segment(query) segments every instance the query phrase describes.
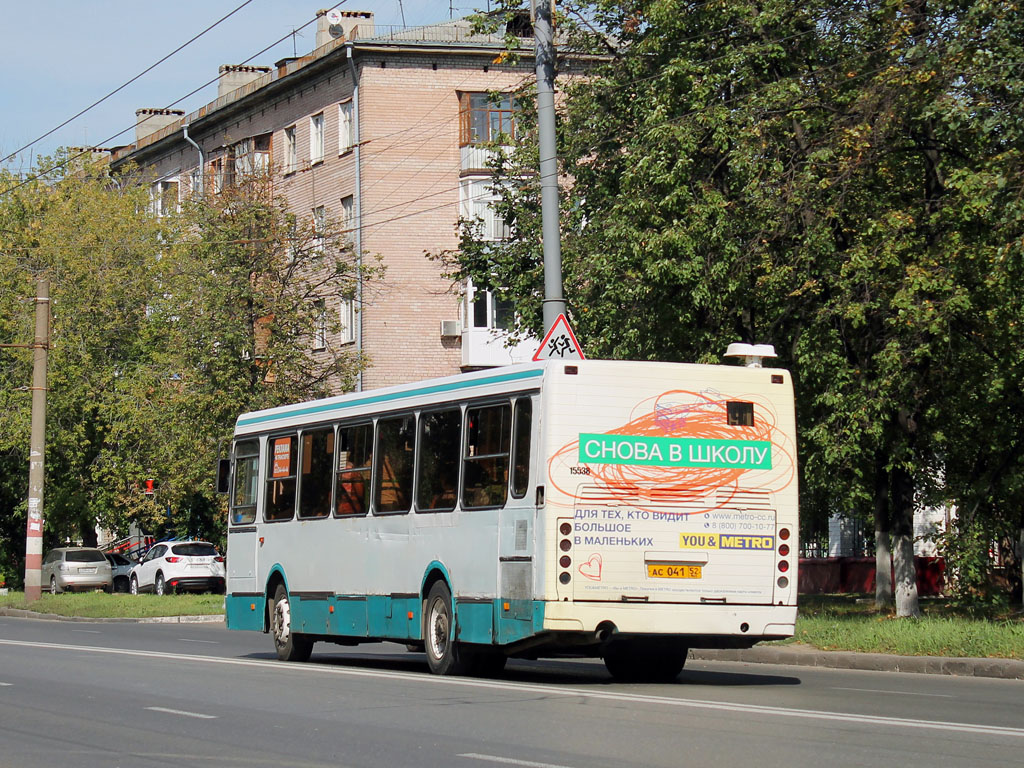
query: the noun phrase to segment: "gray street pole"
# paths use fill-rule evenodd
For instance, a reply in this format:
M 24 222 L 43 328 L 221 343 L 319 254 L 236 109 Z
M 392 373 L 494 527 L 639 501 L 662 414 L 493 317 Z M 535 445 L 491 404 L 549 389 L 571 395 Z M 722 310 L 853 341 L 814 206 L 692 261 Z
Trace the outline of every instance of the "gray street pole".
M 46 395 L 47 375 L 47 352 L 49 345 L 49 282 L 45 279 L 39 279 L 35 304 L 35 333 L 33 345 L 33 365 L 29 487 L 26 540 L 25 581 L 25 598 L 27 602 L 38 600 L 41 593 L 41 577 L 43 518 L 43 499 L 45 472 L 44 460 L 45 452 Z
M 566 304 L 563 294 L 560 239 L 554 92 L 555 74 L 555 53 L 553 33 L 552 0 L 537 0 L 534 24 L 536 50 L 537 104 L 542 213 L 542 227 L 544 270 L 544 287 L 543 318 L 545 333 L 553 326 L 559 315 L 566 312 Z

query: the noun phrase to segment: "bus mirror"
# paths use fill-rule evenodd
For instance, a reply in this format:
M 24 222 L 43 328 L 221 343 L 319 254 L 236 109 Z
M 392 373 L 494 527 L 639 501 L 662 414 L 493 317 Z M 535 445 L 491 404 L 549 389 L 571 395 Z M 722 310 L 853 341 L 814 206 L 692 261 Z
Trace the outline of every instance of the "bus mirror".
M 217 493 L 225 494 L 229 492 L 230 463 L 230 459 L 220 459 L 218 463 L 217 480 L 217 485 L 216 489 Z

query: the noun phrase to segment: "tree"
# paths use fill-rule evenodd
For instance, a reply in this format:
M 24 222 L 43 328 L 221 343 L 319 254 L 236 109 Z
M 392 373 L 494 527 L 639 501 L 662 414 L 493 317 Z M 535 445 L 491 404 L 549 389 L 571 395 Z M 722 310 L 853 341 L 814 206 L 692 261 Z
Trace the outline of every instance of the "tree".
M 977 337 L 987 345 L 1008 340 L 1005 301 L 1012 278 L 996 268 L 996 255 L 1021 253 L 1019 118 L 1012 117 L 1021 95 L 1021 24 L 1021 12 L 990 1 L 879 4 L 618 2 L 609 0 L 561 7 L 576 20 L 576 44 L 607 55 L 607 63 L 566 85 L 558 147 L 563 174 L 562 248 L 566 295 L 581 340 L 589 355 L 715 362 L 729 340 L 774 341 L 798 384 L 803 507 L 807 520 L 840 511 L 875 517 L 880 543 L 892 531 L 898 614 L 918 614 L 912 535 L 912 509 L 923 500 L 967 498 L 964 443 L 951 444 L 949 423 L 985 422 L 992 402 L 964 384 L 992 380 L 993 366 L 979 360 Z M 501 244 L 478 242 L 467 225 L 459 252 L 448 255 L 452 273 L 514 300 L 523 330 L 538 332 L 542 288 L 536 150 L 530 138 L 494 163 L 501 213 L 515 226 L 516 238 Z M 976 462 L 1007 455 L 1005 443 L 977 454 Z M 1006 408 L 1021 407 L 1015 392 L 1002 388 Z M 521 117 L 532 128 L 528 107 Z
M 44 544 L 51 546 L 68 538 L 95 542 L 96 525 L 123 533 L 130 521 L 141 521 L 146 531 L 224 537 L 224 509 L 214 490 L 215 459 L 226 454 L 238 413 L 349 388 L 364 362 L 343 349 L 315 343 L 338 325 L 337 300 L 353 293 L 357 272 L 345 234 L 336 222 L 304 220 L 287 212 L 281 202 L 268 197 L 269 178 L 242 179 L 216 196 L 186 201 L 180 214 L 155 216 L 146 186 L 133 176 L 111 179 L 102 165 L 80 164 L 59 175 L 24 183 L 6 174 L 0 181 L 0 339 L 31 341 L 31 303 L 36 275 L 50 276 L 53 314 L 49 375 Z M 6 415 L 0 426 L 0 461 L 17 469 L 18 482 L 0 483 L 1 518 L 14 524 L 0 527 L 0 555 L 23 552 L 24 490 L 27 486 L 29 401 L 22 390 L 30 380 L 30 357 L 15 350 L 0 350 L 0 404 Z M 147 478 L 156 481 L 153 497 L 142 493 Z M 370 279 L 379 272 L 372 264 L 363 274 Z

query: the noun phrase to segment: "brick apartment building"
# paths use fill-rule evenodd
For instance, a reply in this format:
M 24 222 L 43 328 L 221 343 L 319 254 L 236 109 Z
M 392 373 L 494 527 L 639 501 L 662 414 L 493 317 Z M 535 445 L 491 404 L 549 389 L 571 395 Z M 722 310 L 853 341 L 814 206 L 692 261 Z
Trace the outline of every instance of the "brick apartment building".
M 221 66 L 217 100 L 189 115 L 173 110 L 138 110 L 135 144 L 113 151 L 113 169 L 133 161 L 152 179 L 157 203 L 170 206 L 203 184 L 219 185 L 231 168 L 272 169 L 276 191 L 297 214 L 337 219 L 353 232 L 356 251 L 382 257 L 387 274 L 360 298 L 329 297 L 330 311 L 339 311 L 343 331 L 330 344 L 350 344 L 371 358 L 360 388 L 373 388 L 529 359 L 537 341 L 508 348 L 499 329 L 505 311 L 486 292 L 452 284 L 440 275 L 440 265 L 425 255 L 456 247 L 458 218 L 481 216 L 488 237 L 503 237 L 505 227 L 489 207 L 486 141 L 514 131 L 512 98 L 487 98 L 492 92 L 509 93 L 534 77 L 531 44 L 518 64 L 504 63 L 502 36 L 472 35 L 469 22 L 460 20 L 415 29 L 375 27 L 372 13 L 357 11 L 319 13 L 316 49 L 307 56 L 279 61 L 274 67 Z

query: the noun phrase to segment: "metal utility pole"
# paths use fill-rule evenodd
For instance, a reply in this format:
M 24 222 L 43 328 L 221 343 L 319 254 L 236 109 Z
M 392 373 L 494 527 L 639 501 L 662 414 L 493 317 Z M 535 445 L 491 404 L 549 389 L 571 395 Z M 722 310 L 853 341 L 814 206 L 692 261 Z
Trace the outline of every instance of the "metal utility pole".
M 43 520 L 43 509 L 46 406 L 47 376 L 47 353 L 49 346 L 50 313 L 49 282 L 45 279 L 39 279 L 35 304 L 35 333 L 33 345 L 33 365 L 29 489 L 26 537 L 25 583 L 25 598 L 27 602 L 38 600 L 41 593 L 41 575 Z
M 534 24 L 536 49 L 537 104 L 542 213 L 542 227 L 545 295 L 543 305 L 543 319 L 545 332 L 550 330 L 559 316 L 567 311 L 563 294 L 560 238 L 554 93 L 555 73 L 555 56 L 553 27 L 553 0 L 536 0 Z

